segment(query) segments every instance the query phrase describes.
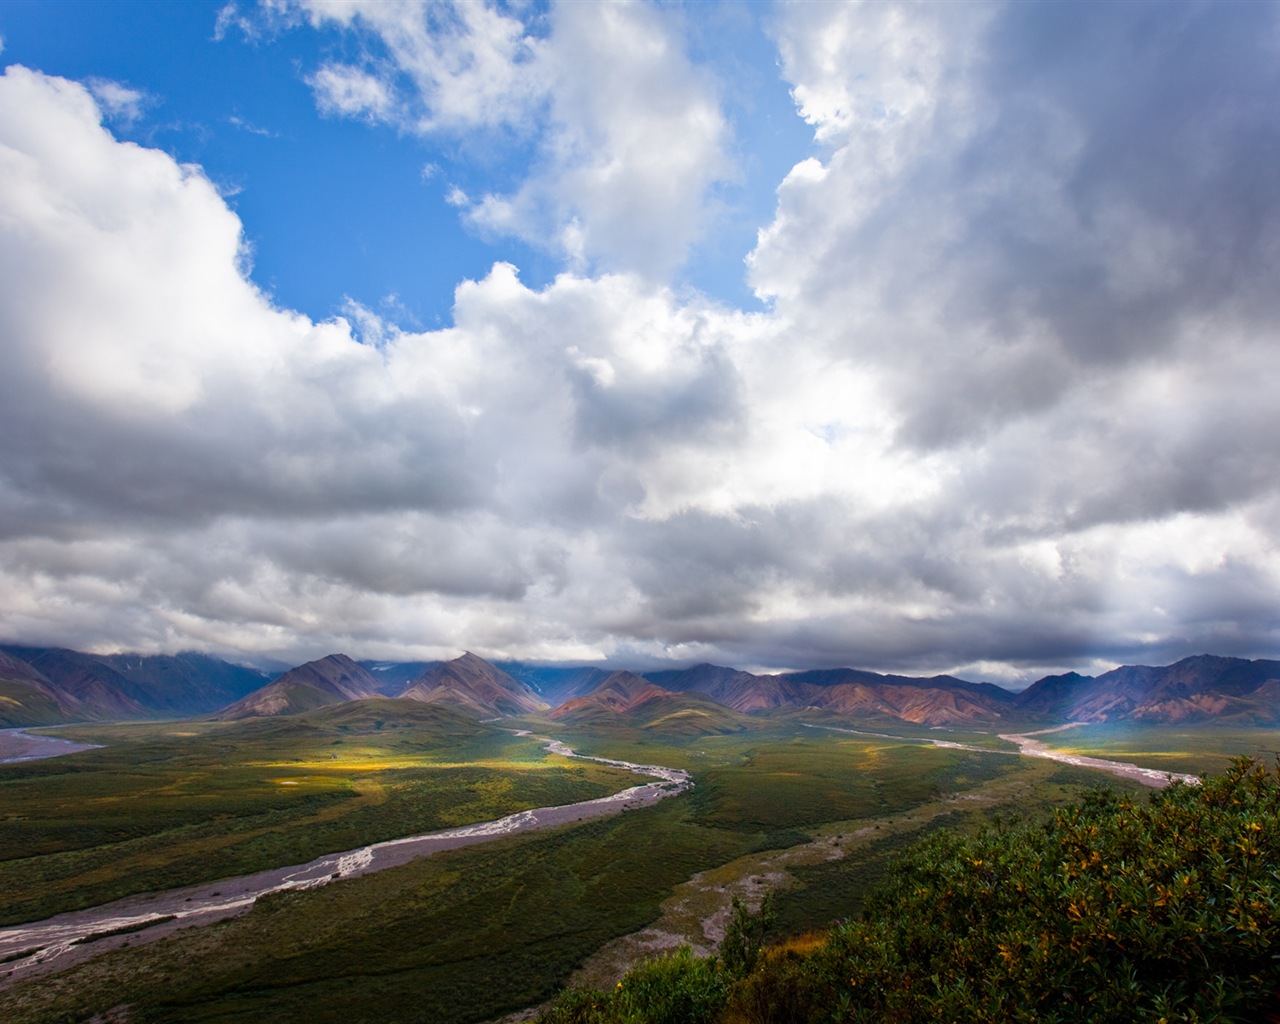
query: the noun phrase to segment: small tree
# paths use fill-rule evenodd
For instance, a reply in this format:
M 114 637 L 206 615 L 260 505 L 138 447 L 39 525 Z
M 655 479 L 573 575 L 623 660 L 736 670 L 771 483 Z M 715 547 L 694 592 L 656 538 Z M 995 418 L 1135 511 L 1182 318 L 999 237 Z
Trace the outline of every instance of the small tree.
M 732 901 L 733 913 L 719 948 L 720 959 L 728 973 L 734 977 L 744 977 L 754 968 L 766 935 L 772 926 L 776 917 L 772 905 L 772 893 L 766 893 L 758 911 L 754 913 L 736 894 Z

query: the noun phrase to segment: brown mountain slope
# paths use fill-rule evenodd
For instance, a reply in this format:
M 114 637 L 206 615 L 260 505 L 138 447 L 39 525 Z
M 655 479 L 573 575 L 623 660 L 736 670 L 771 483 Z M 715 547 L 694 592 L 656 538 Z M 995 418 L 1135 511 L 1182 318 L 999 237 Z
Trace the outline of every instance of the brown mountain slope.
M 645 674 L 648 679 L 672 690 L 703 693 L 716 702 L 741 713 L 757 713 L 790 708 L 817 708 L 848 717 L 903 721 L 927 725 L 947 725 L 1000 722 L 1014 705 L 1012 693 L 986 683 L 972 683 L 949 676 L 922 678 L 887 675 L 845 668 L 772 675 L 758 675 L 704 663 L 689 669 Z
M 587 728 L 631 728 L 673 736 L 686 737 L 734 732 L 753 724 L 747 718 L 694 692 L 680 693 L 665 689 L 642 677 L 626 671 L 612 673 L 587 695 L 570 699 L 549 713 L 548 717 L 566 724 Z
M 226 707 L 213 717 L 224 720 L 294 714 L 325 706 L 374 696 L 377 692 L 377 683 L 364 668 L 345 655 L 335 654 L 291 669 L 274 681 Z
M 626 671 L 619 671 L 609 675 L 589 693 L 583 696 L 571 698 L 549 713 L 549 717 L 558 720 L 566 718 L 586 709 L 596 709 L 617 715 L 629 712 L 645 702 L 666 697 L 675 697 L 674 692 L 663 688 L 636 674 Z
M 1066 721 L 1102 722 L 1129 721 L 1164 723 L 1221 721 L 1244 725 L 1268 725 L 1280 722 L 1280 662 L 1199 655 L 1187 658 L 1168 666 L 1124 666 L 1095 677 L 1071 674 L 1047 677 L 1036 682 L 1018 697 L 1019 708 Z
M 886 684 L 866 685 L 858 683 L 846 683 L 825 687 L 817 687 L 809 694 L 808 705 L 849 717 L 869 719 L 896 720 L 924 725 L 941 726 L 998 722 L 1003 718 L 1005 709 L 999 704 L 964 690 Z
M 769 675 L 762 676 L 730 668 L 703 663 L 689 669 L 646 673 L 645 678 L 658 685 L 674 691 L 702 693 L 718 703 L 741 713 L 750 713 L 784 707 L 802 707 L 807 705 L 812 687 L 794 683 L 784 677 Z
M 0 651 L 0 728 L 7 728 L 55 724 L 73 720 L 84 715 L 78 713 L 78 703 L 65 694 L 59 693 L 49 680 L 35 667 L 20 659 Z
M 55 699 L 65 707 L 74 707 L 73 716 L 78 719 L 138 719 L 157 716 L 139 698 L 135 687 L 128 679 L 94 656 L 62 648 L 30 648 L 8 647 L 6 652 L 34 668 L 47 680 L 55 694 Z
M 429 703 L 445 703 L 482 716 L 495 715 L 516 715 L 544 711 L 549 705 L 533 689 L 470 652 L 466 652 L 460 657 L 428 670 L 402 693 L 401 697 Z

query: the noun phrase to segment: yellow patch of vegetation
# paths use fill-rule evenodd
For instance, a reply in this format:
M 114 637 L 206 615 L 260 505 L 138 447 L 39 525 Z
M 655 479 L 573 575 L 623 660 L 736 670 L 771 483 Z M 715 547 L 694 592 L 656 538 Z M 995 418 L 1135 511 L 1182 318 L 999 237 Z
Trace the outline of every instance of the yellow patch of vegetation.
M 782 953 L 792 953 L 802 955 L 809 954 L 826 946 L 828 941 L 828 935 L 824 932 L 811 931 L 787 939 L 779 945 L 771 948 L 765 955 L 775 952 Z
M 328 773 L 333 772 L 378 772 L 410 768 L 447 770 L 478 767 L 510 772 L 543 771 L 562 768 L 564 763 L 538 762 L 515 762 L 498 759 L 481 759 L 465 761 L 442 761 L 419 755 L 392 757 L 370 755 L 367 759 L 335 754 L 316 760 L 282 760 L 246 762 L 246 767 L 269 769 L 287 769 Z

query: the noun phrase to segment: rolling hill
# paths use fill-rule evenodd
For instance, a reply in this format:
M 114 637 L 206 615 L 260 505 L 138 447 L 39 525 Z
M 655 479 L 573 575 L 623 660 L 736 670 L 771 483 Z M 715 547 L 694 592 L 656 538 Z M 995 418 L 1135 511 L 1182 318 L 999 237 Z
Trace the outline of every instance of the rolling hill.
M 466 652 L 460 657 L 428 670 L 402 692 L 401 697 L 426 703 L 442 703 L 467 710 L 483 717 L 493 715 L 516 715 L 546 710 L 550 705 L 532 688 L 470 652 Z

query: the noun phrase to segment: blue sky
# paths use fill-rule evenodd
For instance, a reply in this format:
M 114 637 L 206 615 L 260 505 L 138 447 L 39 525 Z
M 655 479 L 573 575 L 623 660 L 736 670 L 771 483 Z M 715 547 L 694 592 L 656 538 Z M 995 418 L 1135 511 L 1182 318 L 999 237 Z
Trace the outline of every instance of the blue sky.
M 3 3 L 0 14 L 0 640 L 108 650 L 202 650 L 249 659 L 303 660 L 336 651 L 383 659 L 482 656 L 639 667 L 702 661 L 765 669 L 839 665 L 1021 682 L 1045 673 L 1210 653 L 1275 657 L 1280 649 L 1280 311 L 1275 282 L 1280 271 L 1280 10 L 1275 3 L 488 3 L 271 0 L 261 3 Z
M 252 278 L 281 304 L 321 320 L 340 313 L 348 297 L 410 328 L 447 323 L 455 287 L 462 278 L 481 278 L 495 260 L 510 260 L 531 286 L 542 286 L 563 268 L 560 259 L 533 244 L 469 227 L 446 198 L 455 186 L 473 194 L 508 189 L 532 155 L 532 145 L 510 133 L 475 139 L 448 132 L 423 135 L 319 113 L 307 79 L 327 58 L 384 50 L 371 35 L 309 30 L 256 14 L 251 4 L 238 13 L 248 24 L 218 24 L 225 2 L 17 2 L 6 4 L 0 22 L 6 60 L 77 80 L 108 79 L 144 94 L 135 117 L 108 119 L 117 137 L 161 149 L 180 161 L 200 164 L 242 219 L 253 254 Z M 755 243 L 755 226 L 767 219 L 778 179 L 813 149 L 811 132 L 797 116 L 762 27 L 768 8 L 707 4 L 681 8 L 690 50 L 701 53 L 720 75 L 735 134 L 733 174 L 718 187 L 716 224 L 678 274 L 679 282 L 735 305 L 759 305 L 746 282 L 743 260 Z

